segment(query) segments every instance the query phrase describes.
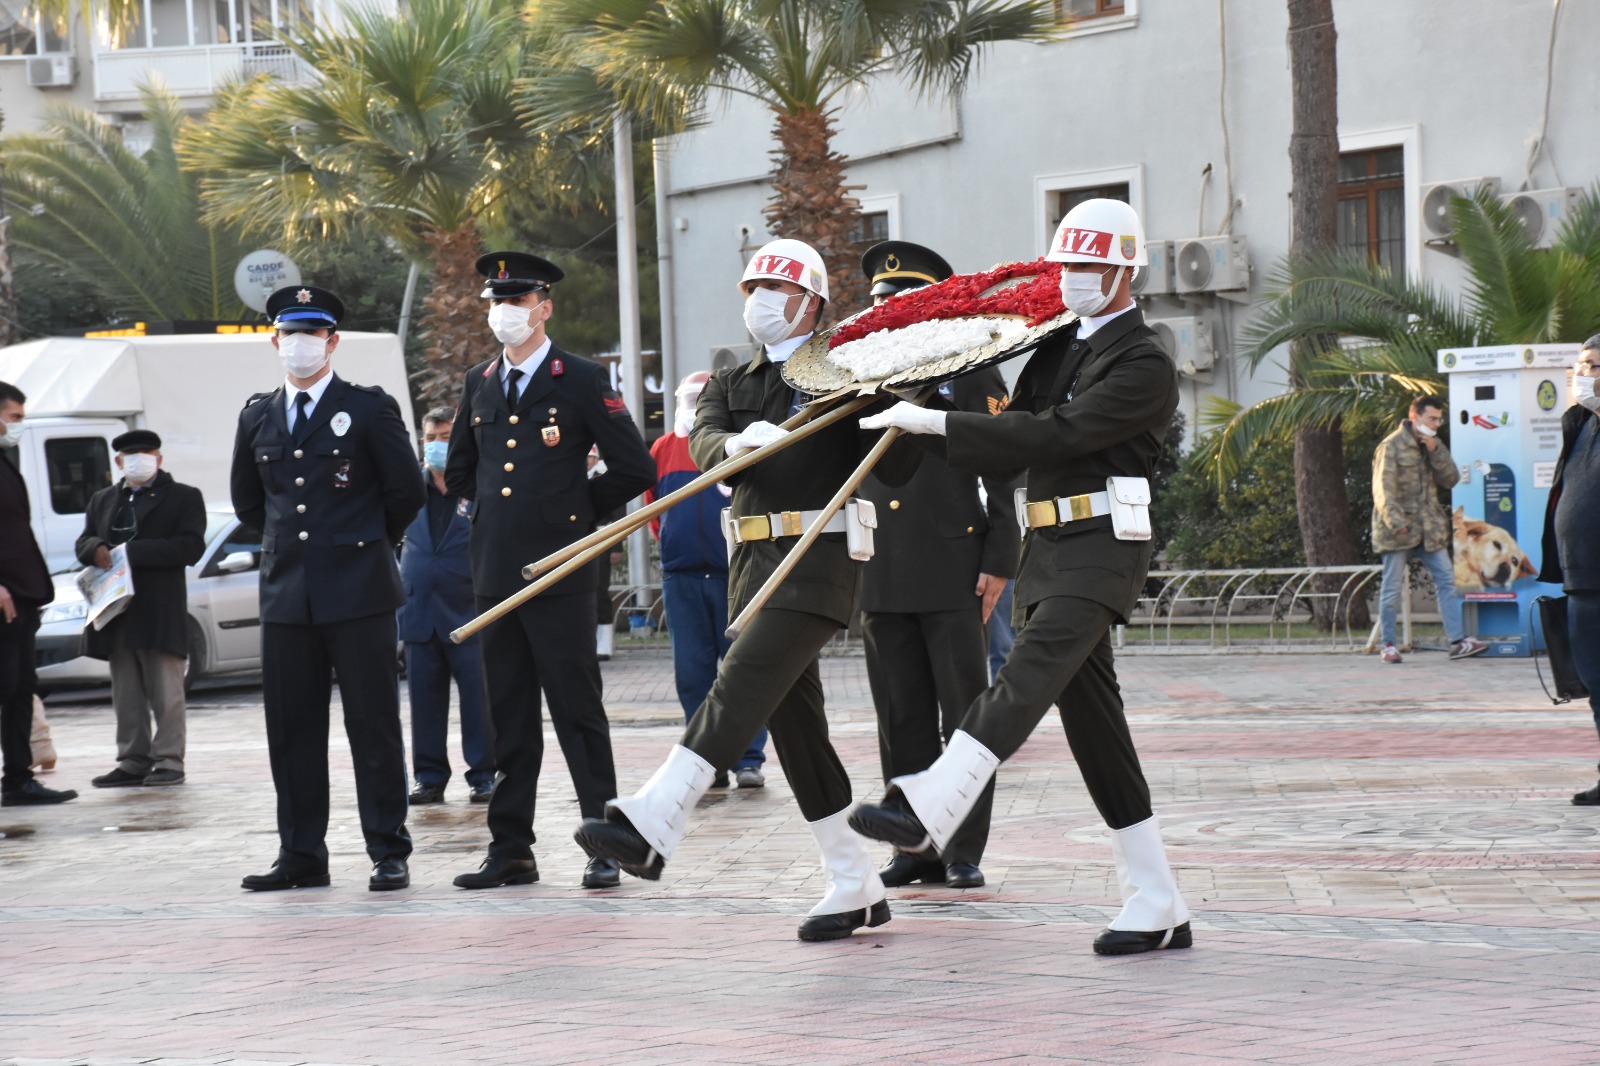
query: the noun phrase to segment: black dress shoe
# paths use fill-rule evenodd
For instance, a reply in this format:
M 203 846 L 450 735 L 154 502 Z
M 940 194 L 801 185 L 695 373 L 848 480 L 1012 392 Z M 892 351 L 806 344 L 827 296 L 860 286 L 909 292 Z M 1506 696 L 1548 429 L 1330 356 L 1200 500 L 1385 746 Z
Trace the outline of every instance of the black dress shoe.
M 889 865 L 880 872 L 880 877 L 885 887 L 902 887 L 919 881 L 928 884 L 945 882 L 946 876 L 945 866 L 935 857 L 929 858 L 897 851 Z
M 274 863 L 272 869 L 266 873 L 245 876 L 240 884 L 242 888 L 254 891 L 272 891 L 311 887 L 327 887 L 331 883 L 327 870 L 287 870 L 279 863 Z
M 442 803 L 444 799 L 444 787 L 440 786 L 419 783 L 408 798 L 410 805 L 425 805 Z
M 1124 955 L 1142 953 L 1155 950 L 1188 948 L 1192 946 L 1191 924 L 1187 921 L 1170 930 L 1154 931 L 1137 931 L 1104 929 L 1096 937 L 1093 946 L 1095 953 L 1109 955 Z
M 139 786 L 144 783 L 146 775 L 127 772 L 118 767 L 105 774 L 92 778 L 90 783 L 97 788 L 106 788 Z
M 515 885 L 531 884 L 540 881 L 535 859 L 502 858 L 490 855 L 475 872 L 459 875 L 453 879 L 454 886 L 466 889 L 479 889 Z
M 605 819 L 585 818 L 573 838 L 591 858 L 602 858 L 614 861 L 625 871 L 634 876 L 646 880 L 659 880 L 664 866 L 664 859 L 658 855 L 619 811 L 609 810 Z
M 728 789 L 730 782 L 729 772 L 725 770 L 715 772 L 712 784 L 708 787 L 712 789 Z
M 976 864 L 968 863 L 951 863 L 945 870 L 944 882 L 951 888 L 972 888 L 983 887 L 986 883 L 986 879 L 980 868 Z
M 928 833 L 920 821 L 898 793 L 892 793 L 879 805 L 865 804 L 858 806 L 848 819 L 849 826 L 863 836 L 889 843 L 904 851 L 917 852 L 929 849 L 932 843 Z
M 374 871 L 369 880 L 369 891 L 387 891 L 407 888 L 410 884 L 408 865 L 406 859 L 390 857 L 375 864 Z
M 0 806 L 46 805 L 63 803 L 77 798 L 78 794 L 75 790 L 55 790 L 42 785 L 35 779 L 31 779 L 17 789 L 0 792 Z
M 161 769 L 156 769 L 142 779 L 142 785 L 149 787 L 167 787 L 185 784 L 186 774 L 183 770 Z
M 810 941 L 828 941 L 846 938 L 863 926 L 876 927 L 887 923 L 891 917 L 888 901 L 880 901 L 869 908 L 835 914 L 809 916 L 800 925 L 797 932 L 800 939 Z
M 1600 806 L 1600 783 L 1593 788 L 1574 794 L 1571 801 L 1573 805 L 1582 806 Z
M 605 889 L 620 887 L 620 868 L 616 861 L 603 857 L 591 857 L 587 863 L 582 880 L 582 887 L 586 889 Z
M 496 786 L 491 782 L 472 786 L 469 795 L 469 802 L 474 803 L 488 803 L 492 798 Z

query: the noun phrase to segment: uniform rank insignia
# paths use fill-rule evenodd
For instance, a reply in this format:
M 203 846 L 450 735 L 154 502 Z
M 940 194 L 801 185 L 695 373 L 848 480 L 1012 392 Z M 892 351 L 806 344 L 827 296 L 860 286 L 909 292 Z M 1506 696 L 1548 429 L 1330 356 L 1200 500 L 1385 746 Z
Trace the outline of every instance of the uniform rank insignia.
M 558 358 L 551 361 L 551 373 L 552 377 L 561 377 L 564 373 L 564 368 L 562 360 Z
M 345 490 L 350 487 L 350 477 L 351 459 L 340 459 L 335 463 L 331 482 L 333 489 Z
M 330 426 L 335 435 L 341 437 L 347 433 L 352 423 L 351 417 L 347 412 L 341 411 L 335 414 L 330 421 Z
M 541 429 L 541 436 L 544 444 L 549 447 L 553 447 L 560 443 L 561 436 L 559 426 L 546 426 Z
M 1008 409 L 1011 397 L 1008 395 L 1001 397 L 986 397 L 987 407 L 990 415 L 997 415 Z
M 616 394 L 602 397 L 603 406 L 607 414 L 612 417 L 631 418 L 627 408 L 624 398 Z

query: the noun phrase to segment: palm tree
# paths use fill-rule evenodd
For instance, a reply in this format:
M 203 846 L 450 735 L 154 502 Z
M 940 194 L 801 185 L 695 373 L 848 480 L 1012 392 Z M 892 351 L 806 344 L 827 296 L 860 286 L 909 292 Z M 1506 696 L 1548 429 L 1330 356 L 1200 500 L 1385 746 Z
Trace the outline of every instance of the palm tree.
M 184 138 L 184 163 L 202 171 L 208 216 L 291 242 L 312 242 L 358 228 L 380 231 L 432 268 L 433 283 L 418 321 L 428 365 L 417 374 L 419 395 L 429 403 L 452 396 L 459 372 L 494 345 L 484 319 L 473 262 L 483 249 L 484 235 L 501 233 L 507 204 L 517 196 L 545 202 L 576 199 L 590 184 L 580 165 L 554 141 L 525 131 L 512 100 L 525 33 L 519 12 L 493 0 L 410 0 L 399 17 L 369 6 L 346 9 L 343 29 L 312 28 L 287 43 L 297 57 L 320 75 L 312 85 L 287 86 L 263 77 L 224 89 L 208 123 Z
M 43 133 L 14 135 L 6 140 L 7 170 L 4 211 L 11 216 L 11 236 L 24 269 L 41 268 L 73 278 L 88 300 L 122 316 L 152 319 L 237 319 L 248 313 L 233 290 L 233 271 L 244 249 L 233 227 L 202 221 L 197 176 L 179 168 L 175 146 L 186 127 L 193 123 L 172 93 L 146 87 L 141 102 L 151 127 L 152 145 L 138 156 L 124 145 L 121 132 L 90 111 L 70 106 L 54 107 Z
M 1267 304 L 1245 330 L 1243 355 L 1253 372 L 1283 345 L 1304 340 L 1313 343 L 1288 391 L 1247 407 L 1216 397 L 1208 399 L 1199 424 L 1213 431 L 1198 444 L 1221 484 L 1237 472 L 1260 443 L 1292 439 L 1301 428 L 1333 425 L 1351 418 L 1397 419 L 1415 394 L 1444 391 L 1444 382 L 1436 370 L 1439 349 L 1488 345 L 1577 342 L 1600 330 L 1600 188 L 1598 184 L 1580 199 L 1549 249 L 1535 249 L 1520 222 L 1496 197 L 1486 192 L 1453 202 L 1452 239 L 1468 271 L 1469 284 L 1460 299 L 1427 284 L 1409 280 L 1359 256 L 1329 254 L 1288 261 L 1272 275 Z
M 876 75 L 897 75 L 926 95 L 959 95 L 974 72 L 982 47 L 998 41 L 1046 40 L 1057 30 L 1054 0 L 529 0 L 534 24 L 542 42 L 539 67 L 526 77 L 522 100 L 534 128 L 601 127 L 618 106 L 653 132 L 673 132 L 699 123 L 712 100 L 736 95 L 760 101 L 774 114 L 773 193 L 765 214 L 772 232 L 807 240 L 824 255 L 834 300 L 847 308 L 866 302 L 852 232 L 860 209 L 844 179 L 848 160 L 832 147 L 840 94 Z

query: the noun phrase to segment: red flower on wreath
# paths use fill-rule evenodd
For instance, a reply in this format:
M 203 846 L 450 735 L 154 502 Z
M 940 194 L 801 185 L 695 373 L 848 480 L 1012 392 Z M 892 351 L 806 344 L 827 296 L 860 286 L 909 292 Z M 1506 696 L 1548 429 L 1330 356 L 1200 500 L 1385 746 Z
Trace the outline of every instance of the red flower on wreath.
M 895 296 L 836 330 L 829 339 L 830 349 L 879 331 L 898 329 L 919 322 L 985 315 L 1026 316 L 1030 328 L 1065 313 L 1060 291 L 1061 263 L 1040 261 L 1007 264 L 985 272 L 953 276 L 941 282 Z M 990 292 L 995 286 L 1018 277 L 1031 279 Z

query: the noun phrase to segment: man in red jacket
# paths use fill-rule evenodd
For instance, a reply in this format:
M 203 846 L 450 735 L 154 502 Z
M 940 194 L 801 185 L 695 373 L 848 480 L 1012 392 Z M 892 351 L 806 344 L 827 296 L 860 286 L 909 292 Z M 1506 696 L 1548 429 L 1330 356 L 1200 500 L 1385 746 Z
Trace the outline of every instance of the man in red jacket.
M 32 701 L 36 685 L 34 640 L 42 607 L 54 600 L 54 590 L 46 565 L 30 525 L 30 505 L 26 485 L 12 459 L 23 436 L 26 397 L 16 386 L 0 381 L 0 750 L 3 754 L 3 769 L 0 773 L 0 806 L 56 804 L 77 798 L 75 790 L 52 790 L 37 782 L 31 770 Z

